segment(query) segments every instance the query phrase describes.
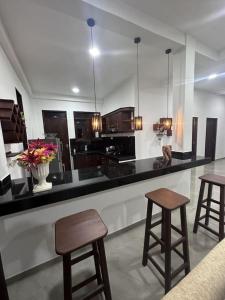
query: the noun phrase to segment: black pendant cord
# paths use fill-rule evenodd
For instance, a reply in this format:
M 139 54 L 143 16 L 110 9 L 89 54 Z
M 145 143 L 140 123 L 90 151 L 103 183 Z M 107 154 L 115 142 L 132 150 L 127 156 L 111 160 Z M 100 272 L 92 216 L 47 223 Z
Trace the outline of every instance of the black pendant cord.
M 137 93 L 138 107 L 138 117 L 139 115 L 139 47 L 137 42 Z
M 167 120 L 168 118 L 169 101 L 169 92 L 170 78 L 169 79 L 170 75 L 170 71 L 169 73 L 170 69 L 170 65 L 169 54 L 168 52 L 168 74 L 167 89 Z
M 92 65 L 93 81 L 94 96 L 95 104 L 95 112 L 97 112 L 97 105 L 96 101 L 97 103 L 96 94 L 96 85 L 95 70 L 95 60 L 93 54 L 92 57 Z M 91 40 L 92 50 L 94 49 L 93 38 L 93 31 L 91 26 Z

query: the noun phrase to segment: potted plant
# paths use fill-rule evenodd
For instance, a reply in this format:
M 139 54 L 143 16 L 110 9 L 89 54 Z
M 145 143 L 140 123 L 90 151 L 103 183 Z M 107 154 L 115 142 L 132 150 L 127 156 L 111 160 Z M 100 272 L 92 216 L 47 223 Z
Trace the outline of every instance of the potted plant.
M 38 140 L 33 142 L 28 145 L 28 149 L 21 153 L 16 157 L 16 163 L 20 166 L 26 169 L 31 172 L 33 176 L 38 182 L 38 184 L 34 185 L 33 191 L 34 193 L 44 191 L 52 188 L 52 183 L 45 181 L 49 173 L 49 165 L 51 161 L 55 159 L 57 151 L 57 146 L 52 144 L 46 144 L 42 142 L 38 139 Z

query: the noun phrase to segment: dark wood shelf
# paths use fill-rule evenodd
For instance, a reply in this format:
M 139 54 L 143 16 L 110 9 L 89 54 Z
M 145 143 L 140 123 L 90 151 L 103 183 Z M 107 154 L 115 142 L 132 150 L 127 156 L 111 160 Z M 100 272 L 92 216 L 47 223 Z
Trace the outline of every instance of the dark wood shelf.
M 14 101 L 13 100 L 5 99 L 0 99 L 0 118 L 2 129 L 4 142 L 5 144 L 22 142 L 24 138 L 25 128 L 25 124 L 23 118 L 22 120 L 21 112 L 18 105 L 14 103 Z

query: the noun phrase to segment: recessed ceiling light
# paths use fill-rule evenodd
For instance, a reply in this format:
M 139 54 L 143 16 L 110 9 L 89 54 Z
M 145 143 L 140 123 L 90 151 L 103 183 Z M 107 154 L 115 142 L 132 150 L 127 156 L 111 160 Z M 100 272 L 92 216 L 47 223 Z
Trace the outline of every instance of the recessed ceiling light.
M 214 73 L 216 74 L 212 74 L 208 76 L 208 79 L 211 80 L 217 78 L 218 74 Z
M 89 51 L 90 55 L 94 57 L 96 57 L 100 55 L 100 50 L 96 47 L 92 47 L 94 48 L 90 48 Z
M 73 93 L 78 94 L 80 91 L 81 90 L 77 87 L 73 87 L 75 88 L 72 88 Z

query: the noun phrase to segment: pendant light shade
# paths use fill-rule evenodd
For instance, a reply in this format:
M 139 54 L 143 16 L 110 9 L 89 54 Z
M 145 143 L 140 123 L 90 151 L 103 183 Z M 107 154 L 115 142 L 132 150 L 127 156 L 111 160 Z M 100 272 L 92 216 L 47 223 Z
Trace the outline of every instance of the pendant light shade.
M 95 66 L 95 55 L 92 55 L 92 64 L 93 82 L 94 97 L 95 103 L 95 113 L 92 118 L 92 128 L 93 132 L 98 132 L 98 133 L 102 131 L 102 119 L 100 113 L 97 113 L 97 104 L 96 89 L 96 85 Z M 91 47 L 92 51 L 94 49 L 93 34 L 93 28 L 95 25 L 95 21 L 93 18 L 89 18 L 88 20 L 87 18 L 87 25 L 89 26 L 91 35 Z
M 135 128 L 135 130 L 142 130 L 143 129 L 143 125 L 142 118 L 141 116 L 138 116 L 134 118 Z
M 100 114 L 99 113 L 95 113 L 92 118 L 92 130 L 95 132 L 101 132 L 102 130 L 102 119 Z
M 169 103 L 169 96 L 170 80 L 170 55 L 172 51 L 171 49 L 167 49 L 165 52 L 166 55 L 167 53 L 168 59 L 168 72 L 167 77 L 168 75 L 167 80 L 167 117 L 165 118 L 163 118 L 163 124 L 165 129 L 167 130 L 171 130 L 172 124 L 172 118 L 170 118 L 168 117 L 168 113 L 169 107 L 168 109 Z
M 134 42 L 137 46 L 137 57 L 136 55 L 137 61 L 137 94 L 138 110 L 138 116 L 134 118 L 134 126 L 135 130 L 142 130 L 143 128 L 143 123 L 142 116 L 139 115 L 139 45 L 141 41 L 141 39 L 140 37 L 136 37 L 134 40 Z

